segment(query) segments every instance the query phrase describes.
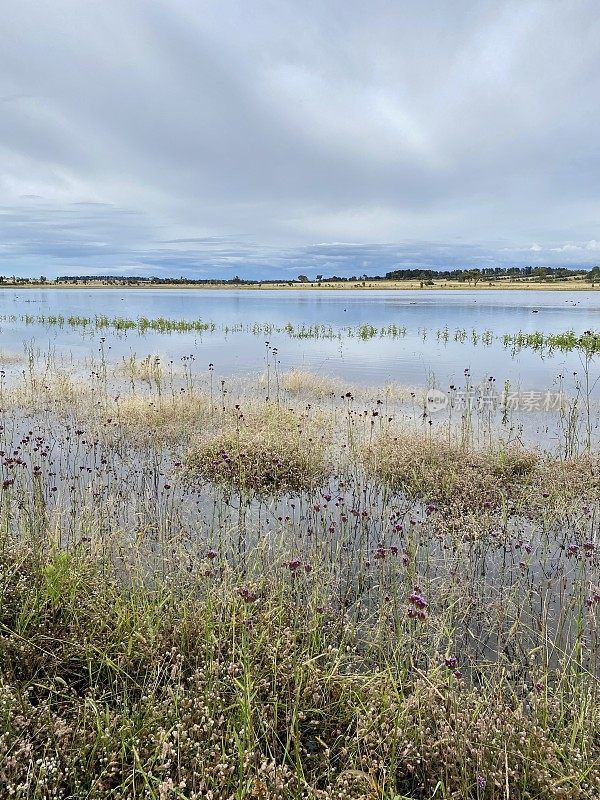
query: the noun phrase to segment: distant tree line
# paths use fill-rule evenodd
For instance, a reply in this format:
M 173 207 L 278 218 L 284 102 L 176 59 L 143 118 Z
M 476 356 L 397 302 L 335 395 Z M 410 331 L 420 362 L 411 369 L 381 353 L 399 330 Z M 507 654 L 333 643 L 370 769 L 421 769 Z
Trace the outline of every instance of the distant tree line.
M 139 285 L 143 284 L 162 285 L 213 285 L 232 284 L 257 285 L 265 283 L 280 284 L 281 280 L 262 281 L 258 280 L 242 279 L 237 276 L 230 279 L 217 278 L 213 279 L 202 278 L 196 279 L 184 277 L 128 276 L 104 275 L 83 275 L 81 276 L 60 276 L 56 277 L 56 283 L 66 283 L 79 284 L 100 283 L 108 285 Z
M 416 268 L 406 268 L 391 270 L 384 275 L 370 276 L 364 274 L 347 277 L 334 275 L 328 277 L 318 273 L 312 281 L 306 274 L 300 274 L 294 279 L 286 278 L 258 280 L 235 277 L 227 279 L 219 278 L 158 277 L 153 276 L 79 275 L 58 276 L 53 283 L 74 285 L 99 284 L 109 286 L 170 285 L 193 285 L 197 286 L 236 285 L 253 286 L 315 283 L 319 284 L 334 283 L 361 283 L 383 281 L 416 281 L 423 285 L 430 285 L 437 280 L 456 281 L 474 285 L 484 281 L 488 283 L 501 279 L 552 281 L 573 278 L 600 284 L 600 266 L 596 266 L 591 269 L 558 267 L 528 267 L 493 267 L 439 270 Z M 30 278 L 13 276 L 0 276 L 0 285 L 42 285 L 51 282 L 44 276 Z
M 473 283 L 484 280 L 488 281 L 500 278 L 534 278 L 540 280 L 565 279 L 575 277 L 591 277 L 594 270 L 600 274 L 600 268 L 596 267 L 589 272 L 584 269 L 571 269 L 563 267 L 529 267 L 510 267 L 506 268 L 492 267 L 476 269 L 433 270 L 411 269 L 404 269 L 396 270 L 386 273 L 385 279 L 398 281 L 407 280 L 430 280 L 439 279 Z

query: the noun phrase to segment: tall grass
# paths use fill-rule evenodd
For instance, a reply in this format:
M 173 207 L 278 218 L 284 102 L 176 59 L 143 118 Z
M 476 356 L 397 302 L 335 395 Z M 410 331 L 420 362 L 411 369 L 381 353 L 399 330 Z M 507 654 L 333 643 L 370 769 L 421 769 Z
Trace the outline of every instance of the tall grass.
M 2 388 L 0 419 L 0 781 L 8 798 L 365 798 L 406 799 L 595 798 L 600 796 L 600 720 L 598 692 L 600 581 L 598 534 L 600 483 L 597 456 L 590 448 L 569 454 L 478 437 L 477 419 L 406 418 L 390 400 L 331 389 L 310 394 L 310 381 L 271 376 L 278 391 L 235 392 L 200 380 L 190 363 L 175 377 L 152 361 L 123 364 L 115 379 L 99 364 L 88 381 L 32 365 Z

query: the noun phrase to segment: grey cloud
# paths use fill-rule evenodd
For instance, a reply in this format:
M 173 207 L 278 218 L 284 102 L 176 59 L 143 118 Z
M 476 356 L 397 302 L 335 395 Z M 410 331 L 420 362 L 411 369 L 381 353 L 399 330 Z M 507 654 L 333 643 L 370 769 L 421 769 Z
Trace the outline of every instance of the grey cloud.
M 209 271 L 235 271 L 257 275 L 297 269 L 298 263 L 338 266 L 339 272 L 381 271 L 396 259 L 422 259 L 423 265 L 452 266 L 459 262 L 592 263 L 599 255 L 588 243 L 600 240 L 599 145 L 600 18 L 593 0 L 551 5 L 540 0 L 407 4 L 384 2 L 267 2 L 167 0 L 106 0 L 102 2 L 5 0 L 0 40 L 0 199 L 1 269 L 12 259 L 12 270 L 65 272 L 76 260 L 78 268 Z

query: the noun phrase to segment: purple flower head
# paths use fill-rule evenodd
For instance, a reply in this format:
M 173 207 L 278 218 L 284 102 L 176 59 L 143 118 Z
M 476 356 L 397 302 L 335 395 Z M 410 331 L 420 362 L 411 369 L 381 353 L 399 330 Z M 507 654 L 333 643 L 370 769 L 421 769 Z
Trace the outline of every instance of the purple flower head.
M 586 598 L 586 604 L 589 609 L 600 603 L 600 592 L 596 591 L 591 595 Z
M 428 604 L 424 596 L 420 594 L 418 589 L 416 589 L 409 595 L 409 602 L 414 606 L 419 609 L 423 610 L 427 608 Z
M 241 587 L 238 591 L 239 594 L 245 602 L 250 603 L 256 602 L 258 599 L 258 594 L 252 590 L 245 587 Z
M 409 606 L 407 612 L 408 617 L 414 619 L 418 619 L 422 621 L 426 620 L 428 616 L 427 608 L 428 604 L 424 596 L 420 592 L 419 588 L 415 587 L 414 591 L 409 596 Z
M 596 545 L 593 541 L 589 541 L 584 544 L 584 547 L 586 552 L 586 556 L 590 557 L 594 555 L 596 549 Z

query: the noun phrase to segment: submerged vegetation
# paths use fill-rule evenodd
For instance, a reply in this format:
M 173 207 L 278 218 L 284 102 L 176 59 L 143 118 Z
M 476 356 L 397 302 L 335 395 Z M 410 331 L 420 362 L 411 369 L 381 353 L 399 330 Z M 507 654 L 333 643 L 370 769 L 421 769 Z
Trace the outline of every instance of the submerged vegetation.
M 142 316 L 133 318 L 98 315 L 92 317 L 52 315 L 26 315 L 0 315 L 0 321 L 13 323 L 17 322 L 32 326 L 67 328 L 86 333 L 110 330 L 118 334 L 133 332 L 143 335 L 150 333 L 167 334 L 195 333 L 246 334 L 257 336 L 284 335 L 292 339 L 320 340 L 340 340 L 346 338 L 368 341 L 377 338 L 401 339 L 410 335 L 406 325 L 391 324 L 380 326 L 364 323 L 355 326 L 305 325 L 262 323 L 245 324 L 241 323 L 220 324 L 200 319 L 149 318 Z M 490 346 L 499 341 L 505 347 L 517 351 L 526 348 L 542 351 L 558 350 L 564 352 L 579 350 L 589 354 L 600 352 L 600 332 L 589 331 L 579 334 L 572 330 L 556 334 L 545 334 L 541 332 L 522 332 L 499 335 L 488 329 L 481 331 L 474 329 L 457 328 L 452 332 L 447 326 L 433 331 L 421 327 L 414 333 L 423 340 L 433 339 L 442 343 L 454 342 Z
M 576 402 L 554 410 L 555 448 L 525 446 L 520 422 L 476 408 L 429 416 L 424 396 L 405 399 L 397 389 L 367 391 L 306 373 L 268 373 L 252 386 L 196 373 L 189 358 L 175 371 L 155 357 L 125 360 L 112 372 L 101 353 L 87 375 L 29 355 L 0 381 L 0 782 L 7 797 L 105 800 L 271 798 L 319 800 L 498 800 L 507 798 L 591 800 L 600 796 L 600 544 L 598 540 L 600 472 L 591 430 L 598 424 Z
M 506 335 L 502 338 L 505 345 L 515 349 L 530 348 L 537 350 L 552 350 L 557 349 L 562 351 L 581 350 L 588 353 L 595 353 L 600 352 L 600 333 L 592 331 L 586 331 L 579 336 L 572 330 L 564 333 L 554 334 L 545 334 L 538 332 L 526 333 L 520 332 L 513 335 Z

